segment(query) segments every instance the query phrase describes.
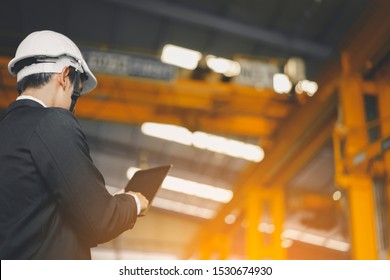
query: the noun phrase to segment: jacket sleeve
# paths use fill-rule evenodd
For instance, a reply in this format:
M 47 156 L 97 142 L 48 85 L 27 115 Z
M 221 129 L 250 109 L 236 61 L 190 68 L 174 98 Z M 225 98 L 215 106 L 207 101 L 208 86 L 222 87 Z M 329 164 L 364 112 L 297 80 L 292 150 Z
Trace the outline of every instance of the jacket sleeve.
M 48 109 L 48 113 L 42 118 L 30 139 L 30 145 L 32 157 L 45 181 L 49 192 L 51 192 L 68 222 L 84 237 L 96 244 L 106 242 L 116 237 L 124 231 L 133 227 L 137 217 L 135 199 L 127 194 L 121 194 L 113 196 L 106 190 L 104 178 L 94 165 L 90 156 L 89 149 L 78 122 L 70 112 L 62 109 Z

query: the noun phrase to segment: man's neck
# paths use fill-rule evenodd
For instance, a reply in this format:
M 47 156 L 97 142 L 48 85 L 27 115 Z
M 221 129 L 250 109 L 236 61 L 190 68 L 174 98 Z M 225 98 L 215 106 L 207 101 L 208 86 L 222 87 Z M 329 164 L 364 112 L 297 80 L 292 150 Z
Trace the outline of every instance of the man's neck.
M 50 84 L 50 83 L 38 88 L 29 88 L 24 91 L 21 95 L 22 96 L 29 96 L 33 98 L 38 100 L 44 104 L 45 104 L 45 107 L 53 107 L 54 103 L 54 93 L 54 92 Z

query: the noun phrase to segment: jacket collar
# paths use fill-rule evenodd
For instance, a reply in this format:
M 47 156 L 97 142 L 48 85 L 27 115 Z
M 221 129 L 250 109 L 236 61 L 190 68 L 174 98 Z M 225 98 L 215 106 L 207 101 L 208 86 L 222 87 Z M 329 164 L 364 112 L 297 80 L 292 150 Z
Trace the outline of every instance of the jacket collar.
M 6 115 L 7 114 L 12 111 L 18 108 L 23 107 L 31 107 L 44 108 L 44 106 L 43 106 L 39 103 L 30 99 L 20 99 L 22 100 L 17 100 L 11 103 L 6 111 Z
M 35 101 L 39 103 L 45 107 L 47 107 L 42 100 L 39 99 L 35 97 L 28 95 L 26 95 L 22 94 L 24 95 L 19 95 L 16 99 L 16 100 L 29 99 Z

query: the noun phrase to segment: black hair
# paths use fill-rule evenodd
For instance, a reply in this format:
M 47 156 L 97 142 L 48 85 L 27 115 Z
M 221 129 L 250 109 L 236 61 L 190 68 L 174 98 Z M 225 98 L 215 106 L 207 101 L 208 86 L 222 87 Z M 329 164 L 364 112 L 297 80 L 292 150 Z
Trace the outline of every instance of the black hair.
M 32 74 L 25 77 L 17 83 L 17 90 L 19 94 L 23 93 L 27 88 L 39 88 L 43 86 L 49 82 L 52 77 L 52 73 L 39 73 L 37 74 Z M 73 84 L 73 83 L 75 79 L 76 72 L 74 67 L 70 66 L 69 67 L 69 72 L 68 76 L 71 83 Z
M 27 88 L 38 88 L 43 86 L 50 81 L 51 77 L 52 77 L 52 73 L 40 73 L 36 74 L 32 74 L 25 77 L 17 83 L 17 90 L 19 94 L 23 93 Z

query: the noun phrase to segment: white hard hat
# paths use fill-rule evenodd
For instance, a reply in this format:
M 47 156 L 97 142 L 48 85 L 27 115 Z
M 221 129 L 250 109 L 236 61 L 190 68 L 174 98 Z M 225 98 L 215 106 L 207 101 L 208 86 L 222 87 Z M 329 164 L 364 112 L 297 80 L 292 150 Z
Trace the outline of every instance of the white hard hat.
M 84 73 L 87 78 L 83 83 L 82 95 L 94 89 L 97 85 L 97 80 L 89 68 L 79 49 L 73 41 L 64 35 L 53 31 L 45 30 L 31 33 L 21 42 L 16 51 L 15 57 L 9 62 L 8 67 L 9 72 L 14 76 L 17 76 L 17 81 L 19 81 L 28 75 L 40 73 L 61 73 L 65 67 L 72 66 L 82 73 Z M 14 65 L 18 62 L 28 58 L 35 59 L 32 63 L 25 66 L 21 69 L 16 69 Z

